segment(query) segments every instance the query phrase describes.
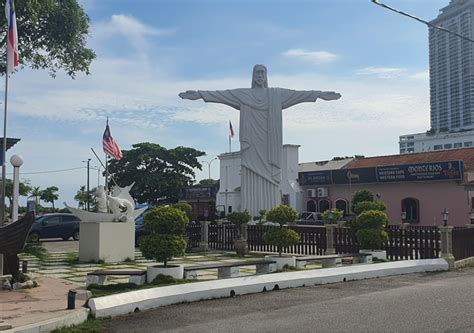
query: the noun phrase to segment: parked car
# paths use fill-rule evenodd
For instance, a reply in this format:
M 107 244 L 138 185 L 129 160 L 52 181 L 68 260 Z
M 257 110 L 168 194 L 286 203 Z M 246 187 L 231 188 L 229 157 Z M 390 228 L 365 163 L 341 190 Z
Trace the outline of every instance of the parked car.
M 28 242 L 36 242 L 41 239 L 52 238 L 62 238 L 63 240 L 67 240 L 72 237 L 75 240 L 79 240 L 79 230 L 80 220 L 72 214 L 64 213 L 54 213 L 50 214 L 47 214 L 37 217 L 28 235 Z
M 322 220 L 321 213 L 317 212 L 303 212 L 302 214 L 301 212 L 299 219 L 297 219 L 296 223 L 298 224 L 311 225 L 324 225 L 324 223 Z

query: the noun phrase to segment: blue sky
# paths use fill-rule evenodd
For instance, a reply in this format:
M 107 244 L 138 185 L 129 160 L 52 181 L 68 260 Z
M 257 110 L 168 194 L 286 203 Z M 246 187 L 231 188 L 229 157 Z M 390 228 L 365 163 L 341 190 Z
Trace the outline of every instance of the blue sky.
M 98 165 L 89 148 L 102 152 L 101 141 L 107 115 L 112 134 L 122 149 L 129 149 L 133 143 L 148 141 L 172 148 L 183 144 L 207 152 L 207 161 L 228 149 L 228 120 L 232 121 L 235 131 L 239 131 L 238 112 L 226 106 L 180 100 L 177 93 L 190 89 L 206 90 L 249 87 L 253 64 L 262 63 L 268 67 L 269 85 L 295 89 L 336 91 L 342 94 L 340 101 L 303 104 L 284 111 L 284 143 L 300 144 L 300 162 L 325 160 L 337 156 L 360 154 L 367 156 L 396 154 L 398 150 L 398 135 L 429 130 L 428 30 L 426 26 L 375 5 L 369 0 L 266 0 L 192 0 L 80 0 L 90 19 L 89 45 L 98 55 L 92 65 L 90 76 L 80 74 L 73 80 L 60 73 L 54 80 L 45 72 L 22 69 L 10 80 L 8 135 L 22 139 L 7 155 L 20 154 L 25 160 L 21 177 L 29 179 L 32 185 L 43 187 L 54 185 L 60 187 L 60 200 L 73 204 L 73 195 L 86 181 L 85 159 L 92 158 L 91 165 Z M 383 2 L 429 20 L 437 16 L 439 9 L 447 5 L 449 0 L 384 0 Z M 205 163 L 202 171 L 197 170 L 197 179 L 207 178 L 208 171 Z M 213 178 L 218 178 L 218 162 L 213 162 L 211 172 Z M 97 186 L 97 170 L 91 173 L 91 186 Z M 70 171 L 35 174 L 30 173 L 78 168 Z M 238 141 L 234 139 L 233 148 L 238 148 Z

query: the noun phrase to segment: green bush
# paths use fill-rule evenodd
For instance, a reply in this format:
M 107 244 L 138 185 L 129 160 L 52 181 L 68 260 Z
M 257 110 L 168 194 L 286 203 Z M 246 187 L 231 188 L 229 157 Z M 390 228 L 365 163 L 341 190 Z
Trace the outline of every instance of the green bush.
M 341 210 L 336 208 L 334 208 L 330 210 L 326 210 L 326 211 L 322 213 L 321 217 L 325 224 L 335 224 L 339 221 L 341 221 L 344 215 L 344 211 Z
M 363 201 L 355 204 L 353 210 L 356 215 L 358 215 L 365 211 L 371 210 L 382 211 L 386 211 L 386 206 L 383 202 L 375 201 Z
M 355 205 L 360 202 L 366 201 L 370 201 L 370 202 L 374 201 L 374 197 L 373 193 L 367 190 L 359 190 L 361 191 L 356 191 L 353 196 L 352 201 L 351 210 L 354 211 L 355 211 Z
M 182 235 L 185 233 L 187 224 L 188 224 L 189 220 L 185 213 L 181 210 L 176 208 L 170 207 L 158 207 L 160 208 L 155 208 L 146 213 L 144 217 L 144 228 L 152 234 L 167 234 Z
M 297 211 L 290 207 L 285 205 L 279 205 L 269 211 L 266 217 L 267 220 L 271 222 L 280 224 L 280 226 L 282 226 L 286 224 L 290 225 L 294 224 L 299 215 Z
M 189 203 L 185 202 L 180 202 L 172 205 L 172 208 L 175 208 L 180 210 L 184 212 L 188 218 L 189 219 L 190 219 L 192 212 L 192 207 Z
M 186 242 L 183 237 L 186 230 L 186 226 L 189 220 L 184 212 L 176 208 L 168 207 L 159 207 L 152 210 L 144 216 L 144 228 L 151 233 L 144 237 L 139 246 L 141 251 L 145 258 L 157 260 L 159 262 L 163 262 L 166 268 L 167 262 L 175 256 L 183 256 L 186 248 Z
M 152 235 L 145 236 L 140 244 L 140 249 L 144 257 L 148 259 L 153 259 L 159 262 L 163 262 L 165 267 L 167 266 L 167 262 L 175 256 L 183 256 L 187 245 L 186 242 L 181 235 L 169 235 L 150 234 Z
M 280 257 L 282 254 L 282 250 L 290 246 L 295 245 L 299 242 L 300 237 L 298 233 L 293 230 L 278 228 L 268 230 L 263 236 L 263 239 L 266 244 L 273 245 L 277 247 L 278 252 Z
M 363 212 L 357 216 L 356 221 L 355 219 L 356 236 L 358 242 L 361 247 L 373 250 L 381 247 L 383 243 L 388 240 L 388 235 L 385 230 L 385 227 L 388 226 L 389 222 L 387 215 L 384 212 L 375 210 L 369 210 Z
M 246 211 L 242 212 L 234 212 L 227 214 L 228 215 L 226 217 L 228 221 L 234 224 L 239 227 L 240 227 L 244 224 L 249 222 L 251 219 L 251 218 L 250 214 Z

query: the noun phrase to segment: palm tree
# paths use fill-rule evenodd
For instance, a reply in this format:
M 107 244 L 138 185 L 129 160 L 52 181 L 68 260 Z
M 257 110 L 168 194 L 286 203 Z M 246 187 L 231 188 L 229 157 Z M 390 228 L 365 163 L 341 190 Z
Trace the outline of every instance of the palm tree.
M 35 198 L 35 210 L 37 213 L 38 209 L 38 205 L 40 204 L 41 191 L 42 192 L 39 186 L 35 186 L 34 188 L 33 186 L 30 192 L 30 196 L 27 198 Z

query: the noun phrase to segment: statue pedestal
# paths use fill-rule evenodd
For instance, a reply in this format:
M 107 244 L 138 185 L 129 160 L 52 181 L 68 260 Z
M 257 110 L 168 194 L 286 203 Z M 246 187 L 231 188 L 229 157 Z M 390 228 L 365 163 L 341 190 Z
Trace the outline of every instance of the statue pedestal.
M 101 261 L 108 263 L 122 262 L 126 260 L 134 260 L 135 250 L 135 225 L 133 221 L 130 222 L 80 222 L 80 229 L 79 254 L 79 261 L 84 262 L 97 262 Z

